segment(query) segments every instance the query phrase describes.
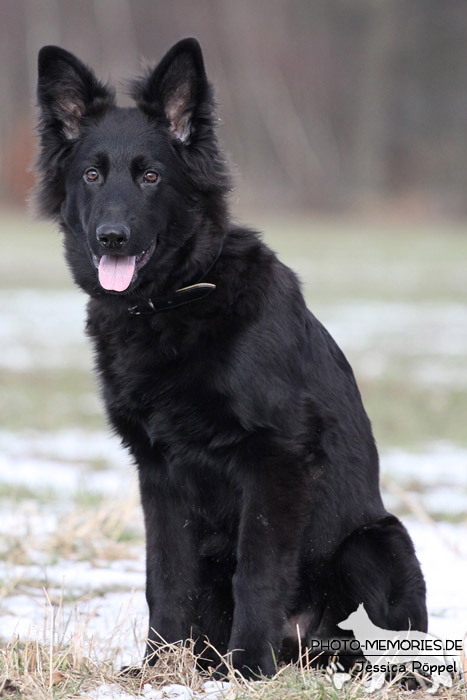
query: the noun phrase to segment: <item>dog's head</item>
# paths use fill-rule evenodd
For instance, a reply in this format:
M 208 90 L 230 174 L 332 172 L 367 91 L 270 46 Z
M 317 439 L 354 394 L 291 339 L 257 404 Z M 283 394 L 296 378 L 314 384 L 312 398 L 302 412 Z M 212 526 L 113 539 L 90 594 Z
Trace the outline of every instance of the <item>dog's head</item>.
M 39 127 L 41 149 L 37 162 L 39 178 L 35 197 L 41 214 L 58 221 L 65 235 L 65 253 L 76 282 L 91 295 L 132 293 L 149 280 L 161 289 L 172 275 L 186 283 L 212 257 L 226 220 L 226 196 L 229 186 L 225 160 L 219 150 L 214 130 L 212 89 L 206 77 L 201 49 L 196 39 L 184 39 L 171 48 L 156 68 L 131 84 L 131 93 L 137 107 L 124 108 L 116 106 L 114 90 L 98 80 L 92 71 L 73 55 L 59 47 L 47 46 L 40 51 L 38 93 L 41 116 Z

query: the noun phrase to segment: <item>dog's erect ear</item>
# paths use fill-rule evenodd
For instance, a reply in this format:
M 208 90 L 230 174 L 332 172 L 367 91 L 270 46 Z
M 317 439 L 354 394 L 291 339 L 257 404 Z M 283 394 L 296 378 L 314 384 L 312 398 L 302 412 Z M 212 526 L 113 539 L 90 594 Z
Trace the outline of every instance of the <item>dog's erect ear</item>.
M 175 139 L 183 143 L 188 143 L 199 119 L 209 117 L 211 110 L 211 89 L 206 76 L 201 48 L 197 40 L 192 37 L 180 41 L 171 48 L 154 70 L 144 77 L 132 83 L 131 94 L 141 109 L 157 117 L 165 117 L 169 124 L 170 132 Z
M 61 134 L 67 141 L 74 141 L 80 136 L 82 117 L 92 111 L 114 103 L 114 94 L 112 90 L 99 81 L 91 70 L 75 56 L 64 49 L 54 46 L 45 46 L 39 51 L 38 99 L 44 126 L 58 127 Z

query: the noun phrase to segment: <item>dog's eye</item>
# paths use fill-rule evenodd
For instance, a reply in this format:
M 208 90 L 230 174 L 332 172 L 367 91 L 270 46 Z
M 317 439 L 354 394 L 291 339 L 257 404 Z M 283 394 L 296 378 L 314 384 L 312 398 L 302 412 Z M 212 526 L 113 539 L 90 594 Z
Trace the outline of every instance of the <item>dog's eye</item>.
M 156 171 L 152 170 L 149 170 L 144 173 L 143 178 L 143 182 L 146 183 L 153 184 L 159 181 L 159 175 Z
M 84 175 L 84 179 L 88 182 L 93 183 L 98 181 L 100 177 L 99 171 L 95 168 L 89 168 L 85 171 Z

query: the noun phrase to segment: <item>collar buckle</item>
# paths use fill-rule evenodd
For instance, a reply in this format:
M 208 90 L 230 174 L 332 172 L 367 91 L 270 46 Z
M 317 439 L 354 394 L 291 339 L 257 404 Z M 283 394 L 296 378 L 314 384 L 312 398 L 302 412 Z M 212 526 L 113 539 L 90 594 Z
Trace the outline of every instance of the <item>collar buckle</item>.
M 169 296 L 157 298 L 150 298 L 140 301 L 135 305 L 128 308 L 128 312 L 132 315 L 136 316 L 143 315 L 148 315 L 178 307 L 185 304 L 200 300 L 212 293 L 216 288 L 216 284 L 206 283 L 199 283 L 175 290 L 175 293 Z

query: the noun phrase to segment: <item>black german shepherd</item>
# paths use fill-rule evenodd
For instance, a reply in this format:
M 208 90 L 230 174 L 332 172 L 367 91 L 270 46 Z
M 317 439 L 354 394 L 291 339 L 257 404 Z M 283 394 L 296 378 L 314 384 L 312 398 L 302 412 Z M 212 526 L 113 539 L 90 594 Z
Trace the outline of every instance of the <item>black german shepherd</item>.
M 65 255 L 75 281 L 89 296 L 87 330 L 95 347 L 97 369 L 110 422 L 132 454 L 138 469 L 147 540 L 148 657 L 156 642 L 207 638 L 223 654 L 231 651 L 233 664 L 245 676 L 274 673 L 276 659 L 297 657 L 297 628 L 304 648 L 311 640 L 343 637 L 337 625 L 363 602 L 374 623 L 383 628 L 427 630 L 425 585 L 411 540 L 399 520 L 384 509 L 379 490 L 378 456 L 371 430 L 351 368 L 331 337 L 306 307 L 296 277 L 250 229 L 233 225 L 228 215 L 229 173 L 216 138 L 213 93 L 206 76 L 200 45 L 192 38 L 174 45 L 155 69 L 131 84 L 136 107 L 118 108 L 111 88 L 98 81 L 93 72 L 71 53 L 55 46 L 44 47 L 39 54 L 40 153 L 37 198 L 41 214 L 57 221 L 64 235 Z

